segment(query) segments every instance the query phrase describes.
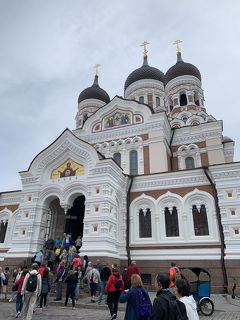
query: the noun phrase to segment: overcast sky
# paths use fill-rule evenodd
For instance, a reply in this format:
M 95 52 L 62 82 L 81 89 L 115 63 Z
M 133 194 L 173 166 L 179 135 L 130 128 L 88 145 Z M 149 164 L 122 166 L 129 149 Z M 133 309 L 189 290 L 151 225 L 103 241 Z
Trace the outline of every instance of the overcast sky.
M 101 64 L 99 79 L 100 86 L 105 89 L 112 99 L 115 95 L 123 95 L 124 83 L 128 75 L 142 64 L 142 49 L 139 45 L 145 40 L 149 41 L 149 64 L 165 72 L 176 62 L 175 47 L 171 44 L 178 38 L 182 40 L 182 54 L 184 61 L 192 63 L 198 67 L 202 76 L 202 86 L 204 90 L 206 111 L 224 122 L 224 134 L 235 140 L 235 160 L 240 160 L 240 145 L 239 141 L 240 125 L 239 117 L 240 65 L 240 0 L 213 0 L 209 1 L 177 0 L 123 0 L 119 1 L 91 0 L 52 0 L 46 1 L 24 0 L 0 0 L 0 164 L 1 171 L 0 180 L 0 192 L 21 189 L 21 183 L 18 172 L 26 170 L 34 157 L 56 139 L 65 128 L 74 129 L 78 95 L 84 89 L 92 84 L 94 75 L 93 66 L 97 63 Z

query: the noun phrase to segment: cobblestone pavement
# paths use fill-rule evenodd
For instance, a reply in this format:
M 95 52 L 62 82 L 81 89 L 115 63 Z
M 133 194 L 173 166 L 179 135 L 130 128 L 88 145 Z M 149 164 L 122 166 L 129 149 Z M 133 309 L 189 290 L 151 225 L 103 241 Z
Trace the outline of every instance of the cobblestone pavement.
M 63 307 L 63 302 L 59 302 L 57 303 L 52 301 L 53 297 L 51 297 L 49 306 L 41 312 L 37 307 L 35 314 L 34 312 L 33 320 L 76 320 L 80 319 L 89 320 L 106 320 L 110 319 L 109 312 L 107 306 L 103 304 L 100 306 L 97 304 L 91 304 L 89 297 L 85 297 L 79 300 L 76 305 L 76 309 L 74 310 L 70 307 L 70 303 L 68 308 Z M 239 298 L 232 300 L 230 295 L 212 295 L 211 297 L 214 302 L 215 308 L 214 314 L 210 317 L 205 317 L 200 314 L 200 319 L 211 320 L 240 320 L 240 300 Z M 15 319 L 15 303 L 9 303 L 8 300 L 4 300 L 0 299 L 0 320 L 4 320 Z M 118 320 L 123 320 L 125 312 L 125 304 L 119 304 Z M 151 292 L 150 295 L 151 299 L 153 300 L 155 296 L 155 292 Z
M 51 319 L 64 320 L 76 320 L 80 319 L 91 320 L 106 320 L 110 319 L 109 312 L 106 306 L 100 309 L 99 309 L 97 305 L 92 306 L 93 309 L 77 308 L 74 310 L 70 307 L 65 308 L 61 306 L 51 305 L 45 309 L 41 313 L 39 309 L 37 309 L 33 316 L 33 320 L 47 320 Z M 230 311 L 215 311 L 211 317 L 205 317 L 200 315 L 200 319 L 211 320 L 240 320 L 240 308 L 239 312 L 235 311 L 234 312 Z M 0 320 L 4 320 L 15 319 L 15 304 L 0 301 Z M 124 311 L 120 311 L 118 315 L 118 320 L 124 320 Z

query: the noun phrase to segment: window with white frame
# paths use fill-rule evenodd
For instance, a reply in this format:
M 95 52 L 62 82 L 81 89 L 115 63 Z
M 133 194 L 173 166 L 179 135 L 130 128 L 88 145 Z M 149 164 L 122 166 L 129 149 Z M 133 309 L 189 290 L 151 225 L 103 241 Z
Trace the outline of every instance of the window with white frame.
M 192 214 L 193 218 L 194 230 L 195 236 L 205 236 L 209 235 L 209 230 L 207 214 L 206 207 L 203 203 L 198 209 L 197 205 L 192 205 Z
M 139 237 L 142 238 L 147 238 L 152 237 L 152 233 L 151 218 L 151 212 L 150 208 L 144 209 L 140 208 L 142 209 L 139 209 Z
M 118 165 L 121 166 L 121 154 L 122 153 L 118 152 L 113 154 L 113 158 Z
M 178 164 L 179 170 L 190 169 L 192 169 L 196 167 L 201 167 L 201 158 L 200 151 L 198 146 L 194 144 L 189 144 L 191 145 L 182 145 L 182 146 L 178 148 L 177 154 L 178 160 Z
M 193 169 L 195 166 L 194 162 L 194 158 L 192 157 L 187 157 L 185 160 L 186 169 Z
M 167 207 L 166 206 L 164 211 L 165 217 L 165 221 L 166 237 L 178 237 L 179 235 L 179 231 L 178 214 L 177 209 L 175 206 L 171 209 L 170 209 Z
M 130 167 L 129 165 L 130 170 L 129 171 L 130 175 L 137 175 L 138 173 L 138 152 L 135 150 L 131 150 L 129 154 Z

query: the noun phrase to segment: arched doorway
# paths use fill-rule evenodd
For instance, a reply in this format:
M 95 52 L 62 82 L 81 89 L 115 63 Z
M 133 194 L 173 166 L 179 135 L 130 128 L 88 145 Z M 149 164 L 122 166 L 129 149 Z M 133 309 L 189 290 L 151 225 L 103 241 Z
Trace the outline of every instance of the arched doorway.
M 74 200 L 72 208 L 68 210 L 66 215 L 65 230 L 66 233 L 71 233 L 72 237 L 75 239 L 79 236 L 83 237 L 83 222 L 85 210 L 85 197 L 86 196 L 83 195 L 79 196 Z

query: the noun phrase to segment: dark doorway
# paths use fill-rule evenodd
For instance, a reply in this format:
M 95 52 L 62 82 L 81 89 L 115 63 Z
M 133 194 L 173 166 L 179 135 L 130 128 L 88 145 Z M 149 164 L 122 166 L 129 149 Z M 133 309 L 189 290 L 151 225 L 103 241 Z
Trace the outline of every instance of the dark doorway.
M 65 228 L 65 232 L 67 233 L 71 233 L 72 237 L 75 239 L 79 236 L 83 237 L 83 223 L 85 208 L 85 196 L 79 196 L 74 200 L 72 208 L 67 211 Z

